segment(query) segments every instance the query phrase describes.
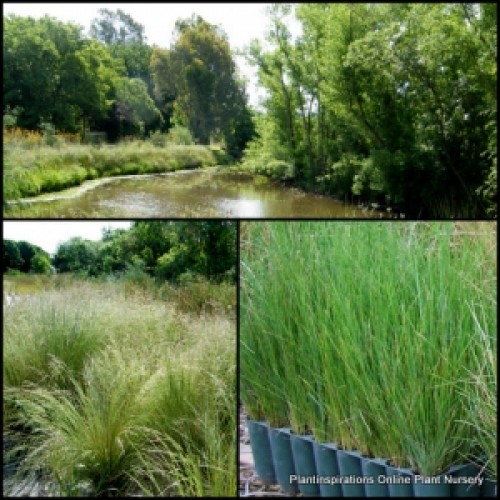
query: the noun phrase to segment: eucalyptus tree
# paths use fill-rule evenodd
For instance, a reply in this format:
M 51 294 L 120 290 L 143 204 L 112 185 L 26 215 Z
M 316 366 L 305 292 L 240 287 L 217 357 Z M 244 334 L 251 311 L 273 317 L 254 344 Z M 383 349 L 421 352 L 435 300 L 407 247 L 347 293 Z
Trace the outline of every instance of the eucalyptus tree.
M 220 28 L 205 21 L 200 16 L 194 16 L 190 19 L 180 20 L 176 22 L 175 42 L 169 50 L 154 48 L 151 63 L 156 98 L 168 109 L 172 110 L 174 124 L 188 127 L 195 138 L 200 143 L 207 144 L 211 141 L 224 142 L 226 146 L 235 145 L 241 147 L 238 143 L 238 138 L 249 124 L 249 118 L 247 110 L 247 98 L 243 84 L 238 78 L 235 65 L 226 35 Z

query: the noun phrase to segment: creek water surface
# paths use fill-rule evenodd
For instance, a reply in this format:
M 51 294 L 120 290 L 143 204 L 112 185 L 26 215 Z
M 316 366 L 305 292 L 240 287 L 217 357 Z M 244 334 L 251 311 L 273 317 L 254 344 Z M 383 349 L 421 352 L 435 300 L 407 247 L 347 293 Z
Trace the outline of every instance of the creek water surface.
M 56 193 L 51 193 L 18 202 L 10 206 L 5 215 L 9 217 L 37 217 L 62 218 L 81 217 L 104 218 L 166 218 L 175 217 L 212 218 L 380 218 L 387 214 L 348 205 L 328 197 L 303 192 L 297 189 L 282 186 L 265 177 L 233 171 L 223 167 L 214 167 L 209 169 L 180 171 L 174 173 L 107 178 L 86 182 L 81 186 Z

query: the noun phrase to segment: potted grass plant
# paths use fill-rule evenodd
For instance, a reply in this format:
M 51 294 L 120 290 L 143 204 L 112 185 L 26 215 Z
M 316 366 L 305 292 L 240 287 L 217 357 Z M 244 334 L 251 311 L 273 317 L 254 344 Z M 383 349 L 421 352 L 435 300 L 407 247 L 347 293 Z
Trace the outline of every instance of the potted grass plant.
M 288 407 L 291 427 L 298 435 L 305 424 L 315 438 L 312 446 L 317 474 L 341 477 L 351 473 L 365 479 L 357 485 L 356 495 L 378 496 L 387 493 L 400 496 L 475 496 L 479 490 L 467 484 L 447 484 L 445 477 L 473 479 L 477 471 L 472 462 L 480 444 L 474 428 L 466 423 L 468 405 L 464 403 L 462 382 L 474 368 L 472 360 L 481 356 L 481 346 L 473 334 L 479 321 L 483 330 L 493 332 L 496 327 L 496 311 L 494 303 L 485 302 L 485 295 L 496 290 L 496 262 L 491 267 L 490 226 L 478 226 L 455 223 L 381 223 L 271 222 L 248 225 L 247 233 L 253 245 L 242 249 L 242 303 L 252 303 L 242 318 L 242 346 L 247 339 L 247 328 L 257 328 L 253 334 L 272 338 L 272 359 L 264 357 L 258 377 L 268 377 L 273 387 L 281 379 L 280 396 Z M 401 477 L 401 482 L 384 480 L 381 484 L 374 484 L 375 477 Z M 339 492 L 333 485 L 319 485 L 322 494 Z
M 262 334 L 265 325 L 260 322 L 242 320 L 241 327 L 240 360 L 241 364 L 240 377 L 241 396 L 249 417 L 247 421 L 256 473 L 266 484 L 279 483 L 285 492 L 296 493 L 298 489 L 296 484 L 290 484 L 290 476 L 295 473 L 289 433 L 289 409 L 284 396 L 282 370 L 277 354 L 281 349 L 279 342 L 272 333 Z M 256 317 L 254 295 L 259 292 L 259 283 L 256 282 L 246 288 L 250 293 L 240 300 L 240 314 L 242 318 Z
M 265 421 L 248 420 L 247 423 L 254 462 L 255 471 L 265 485 L 276 484 L 277 481 L 271 452 L 271 447 L 269 435 L 269 424 Z
M 340 483 L 336 480 L 340 475 L 338 466 L 337 453 L 338 449 L 335 443 L 328 444 L 315 441 L 314 444 L 314 451 L 317 473 L 322 480 L 319 485 L 320 493 L 320 497 L 342 497 L 342 489 Z

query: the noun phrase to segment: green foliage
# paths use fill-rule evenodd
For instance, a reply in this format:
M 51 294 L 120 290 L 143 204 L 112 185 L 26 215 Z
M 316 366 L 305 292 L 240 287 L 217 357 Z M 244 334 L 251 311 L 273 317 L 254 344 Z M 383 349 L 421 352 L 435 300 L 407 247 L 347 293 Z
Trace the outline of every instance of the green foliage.
M 166 146 L 167 142 L 167 136 L 159 131 L 156 131 L 151 134 L 150 135 L 150 140 L 152 144 L 158 147 L 162 147 Z
M 40 128 L 42 132 L 44 140 L 44 144 L 48 146 L 57 146 L 59 143 L 58 139 L 55 132 L 55 128 L 51 123 L 43 122 L 40 126 Z
M 3 272 L 5 273 L 11 270 L 17 270 L 24 273 L 28 272 L 45 274 L 50 271 L 50 257 L 44 250 L 37 246 L 25 241 L 20 241 L 4 240 L 4 249 Z
M 264 102 L 267 124 L 257 124 L 263 151 L 276 151 L 275 140 L 286 150 L 289 158 L 273 157 L 294 163 L 296 181 L 307 187 L 320 187 L 340 197 L 350 197 L 352 190 L 366 201 L 383 201 L 396 206 L 410 216 L 432 217 L 436 205 L 448 197 L 454 200 L 455 217 L 467 207 L 474 207 L 474 217 L 494 216 L 497 207 L 492 195 L 497 193 L 491 169 L 496 170 L 496 55 L 492 47 L 496 46 L 496 30 L 491 20 L 496 7 L 475 10 L 464 4 L 437 4 L 430 8 L 417 4 L 301 4 L 294 8 L 277 4 L 268 9 L 271 29 L 267 40 L 271 49 L 264 51 L 258 41 L 253 41 L 247 51 L 250 62 L 258 67 L 260 83 L 266 88 L 268 96 Z M 287 22 L 293 13 L 302 24 L 302 35 L 293 41 Z M 340 167 L 348 156 L 364 158 L 350 184 L 353 167 Z M 245 154 L 243 164 L 249 164 L 254 147 L 251 143 Z
M 97 251 L 97 244 L 91 241 L 82 239 L 81 237 L 75 237 L 59 245 L 53 259 L 55 267 L 61 272 L 77 272 L 86 275 L 92 275 L 97 273 L 96 265 Z
M 164 148 L 159 148 L 147 142 L 129 142 L 114 146 L 103 146 L 99 149 L 91 146 L 68 145 L 58 149 L 47 147 L 38 147 L 27 150 L 23 147 L 11 147 L 4 151 L 4 201 L 37 195 L 46 192 L 56 191 L 80 184 L 89 179 L 131 173 L 154 173 L 213 166 L 217 164 L 217 158 L 209 147 L 193 145 L 187 146 L 171 146 Z
M 117 44 L 140 43 L 144 42 L 144 26 L 135 21 L 121 9 L 114 11 L 107 9 L 99 9 L 99 17 L 93 19 L 90 31 L 91 36 L 99 40 L 107 45 Z
M 156 277 L 158 282 L 167 281 L 177 283 L 185 281 L 191 275 L 195 283 L 198 275 L 213 282 L 228 281 L 235 282 L 234 270 L 236 266 L 236 227 L 234 222 L 226 221 L 202 221 L 177 222 L 146 221 L 134 223 L 132 229 L 124 231 L 108 232 L 101 241 L 94 242 L 75 237 L 59 245 L 53 259 L 53 264 L 59 272 L 65 273 L 69 272 L 92 276 L 122 274 L 126 281 L 147 284 L 150 276 Z M 8 246 L 9 255 L 13 253 Z M 206 290 L 201 286 L 204 294 Z
M 153 100 L 148 93 L 147 87 L 143 80 L 136 78 L 123 78 L 118 81 L 116 88 L 116 96 L 118 101 L 124 105 L 124 109 L 122 113 L 121 119 L 127 121 L 138 127 L 140 123 L 149 124 L 155 121 L 162 122 L 161 112 L 157 109 Z
M 351 154 L 344 154 L 339 161 L 334 163 L 324 176 L 319 176 L 317 179 L 321 184 L 325 192 L 333 194 L 339 197 L 349 197 L 350 194 L 361 194 L 360 183 L 360 177 L 363 167 L 363 160 Z
M 170 50 L 154 48 L 151 58 L 151 69 L 156 97 L 172 114 L 175 125 L 188 128 L 197 142 L 203 145 L 223 139 L 230 154 L 238 155 L 252 134 L 244 89 L 236 77 L 236 68 L 225 34 L 217 27 L 208 23 L 198 16 L 194 16 L 190 19 L 177 22 L 176 40 Z
M 168 144 L 175 145 L 190 145 L 194 144 L 194 140 L 192 135 L 188 128 L 180 126 L 173 126 L 168 132 L 166 139 Z
M 31 272 L 38 274 L 50 274 L 51 270 L 51 266 L 50 259 L 46 254 L 41 253 L 37 253 L 32 259 L 31 264 Z
M 89 120 L 96 120 L 103 116 L 109 104 L 110 92 L 117 76 L 117 70 L 108 52 L 102 45 L 84 38 L 81 27 L 46 17 L 38 20 L 11 15 L 6 18 L 4 27 L 5 33 L 4 41 L 5 105 L 13 109 L 18 109 L 17 124 L 22 127 L 34 129 L 42 122 L 50 122 L 58 129 L 73 132 L 86 129 Z
M 252 172 L 269 176 L 273 178 L 280 179 L 290 178 L 295 176 L 295 169 L 288 149 L 280 143 L 279 133 L 273 121 L 266 117 L 258 115 L 255 119 L 255 128 L 258 135 L 249 142 L 241 162 L 241 167 Z
M 10 270 L 19 270 L 23 264 L 23 259 L 20 252 L 18 245 L 15 241 L 9 240 L 4 240 L 3 243 L 4 256 L 3 257 L 3 274 Z

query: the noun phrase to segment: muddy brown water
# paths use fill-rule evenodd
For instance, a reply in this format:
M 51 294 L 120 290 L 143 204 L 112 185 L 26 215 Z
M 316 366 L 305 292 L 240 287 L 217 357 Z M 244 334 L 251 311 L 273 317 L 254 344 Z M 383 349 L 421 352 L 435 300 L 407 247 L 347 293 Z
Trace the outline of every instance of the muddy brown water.
M 306 193 L 296 189 L 279 185 L 262 176 L 235 172 L 223 167 L 217 167 L 209 169 L 182 171 L 165 174 L 115 177 L 90 181 L 78 187 L 56 193 L 47 194 L 11 205 L 4 215 L 10 217 L 70 218 L 75 217 L 110 218 L 148 218 L 161 217 L 230 218 L 379 218 L 385 216 L 383 213 L 348 205 L 328 197 Z

